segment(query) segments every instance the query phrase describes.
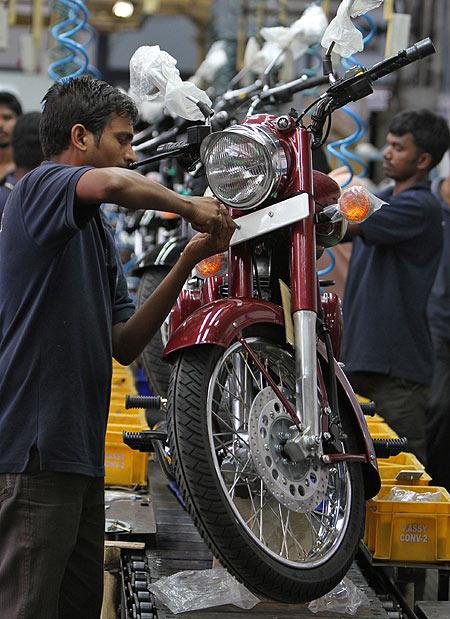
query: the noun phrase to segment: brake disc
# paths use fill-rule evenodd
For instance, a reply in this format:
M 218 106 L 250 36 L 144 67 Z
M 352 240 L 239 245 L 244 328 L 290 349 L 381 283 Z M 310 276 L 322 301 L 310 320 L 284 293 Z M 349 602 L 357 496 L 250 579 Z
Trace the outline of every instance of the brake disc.
M 328 467 L 322 463 L 317 456 L 308 457 L 299 462 L 292 462 L 282 449 L 293 423 L 291 417 L 285 411 L 281 402 L 275 395 L 271 387 L 265 387 L 255 398 L 252 404 L 249 419 L 249 441 L 252 458 L 255 469 L 269 491 L 282 505 L 295 512 L 309 512 L 315 509 L 325 497 L 328 484 Z

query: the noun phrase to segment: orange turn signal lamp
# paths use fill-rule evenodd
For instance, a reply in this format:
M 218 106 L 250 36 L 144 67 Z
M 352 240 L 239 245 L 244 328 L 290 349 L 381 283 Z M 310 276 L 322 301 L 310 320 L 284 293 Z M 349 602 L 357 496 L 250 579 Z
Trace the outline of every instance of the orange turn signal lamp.
M 355 186 L 345 190 L 344 190 L 338 201 L 339 209 L 344 219 L 351 223 L 358 223 L 364 221 L 371 213 L 374 210 L 370 201 L 370 194 L 363 186 Z
M 223 253 L 216 254 L 202 260 L 196 265 L 195 270 L 197 276 L 203 278 L 207 278 L 216 276 L 221 275 L 225 273 L 227 269 L 227 252 L 221 252 Z

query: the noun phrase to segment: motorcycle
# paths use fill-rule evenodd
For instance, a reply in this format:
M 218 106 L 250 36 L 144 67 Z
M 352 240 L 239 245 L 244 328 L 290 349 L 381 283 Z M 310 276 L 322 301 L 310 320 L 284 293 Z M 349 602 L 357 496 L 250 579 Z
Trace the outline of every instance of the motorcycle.
M 176 478 L 193 521 L 220 563 L 257 595 L 291 603 L 303 603 L 320 597 L 337 585 L 350 567 L 362 536 L 366 499 L 373 497 L 381 488 L 376 459 L 405 451 L 405 439 L 371 440 L 363 411 L 344 373 L 340 359 L 342 320 L 339 298 L 333 294 L 320 291 L 327 283 L 318 281 L 314 264 L 325 248 L 342 240 L 349 222 L 361 221 L 370 214 L 371 196 L 354 188 L 341 194 L 336 182 L 312 168 L 312 151 L 326 140 L 333 110 L 371 94 L 373 81 L 436 51 L 428 38 L 370 68 L 352 67 L 340 80 L 332 78 L 330 88 L 300 115 L 293 110 L 286 115 L 253 114 L 242 123 L 208 135 L 201 140 L 200 154 L 212 193 L 227 206 L 240 227 L 233 236 L 228 254 L 204 262 L 204 282 L 200 289 L 183 290 L 171 315 L 171 332 L 164 355 L 172 365 L 167 401 L 169 442 Z M 255 261 L 262 256 L 266 260 L 266 276 L 262 282 Z M 314 107 L 309 126 L 303 118 Z

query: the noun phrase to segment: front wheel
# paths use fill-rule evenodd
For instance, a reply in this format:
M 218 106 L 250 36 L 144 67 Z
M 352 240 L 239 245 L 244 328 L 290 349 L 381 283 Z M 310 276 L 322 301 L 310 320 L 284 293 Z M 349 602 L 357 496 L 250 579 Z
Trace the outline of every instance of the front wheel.
M 173 368 L 169 390 L 169 436 L 177 478 L 194 522 L 215 555 L 232 574 L 258 595 L 285 602 L 300 603 L 316 599 L 333 588 L 344 576 L 352 561 L 361 537 L 364 515 L 364 494 L 361 465 L 342 463 L 331 467 L 309 458 L 302 462 L 292 462 L 283 450 L 283 441 L 293 423 L 256 365 L 238 341 L 225 350 L 217 346 L 204 345 L 184 350 Z M 293 400 L 295 391 L 295 360 L 291 351 L 273 339 L 253 337 L 246 340 L 288 399 Z M 347 436 L 345 449 L 356 450 L 355 431 L 345 416 L 342 421 Z

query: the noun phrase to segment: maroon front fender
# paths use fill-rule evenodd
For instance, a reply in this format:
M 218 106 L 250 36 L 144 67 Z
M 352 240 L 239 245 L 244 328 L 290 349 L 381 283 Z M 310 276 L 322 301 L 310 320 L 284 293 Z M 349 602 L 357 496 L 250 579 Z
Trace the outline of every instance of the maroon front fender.
M 171 336 L 164 352 L 164 357 L 168 357 L 178 350 L 195 345 L 204 344 L 213 344 L 226 347 L 247 327 L 254 324 L 267 323 L 285 327 L 282 308 L 272 303 L 255 299 L 233 299 L 220 299 L 207 304 L 190 314 Z

